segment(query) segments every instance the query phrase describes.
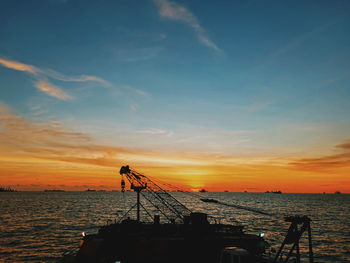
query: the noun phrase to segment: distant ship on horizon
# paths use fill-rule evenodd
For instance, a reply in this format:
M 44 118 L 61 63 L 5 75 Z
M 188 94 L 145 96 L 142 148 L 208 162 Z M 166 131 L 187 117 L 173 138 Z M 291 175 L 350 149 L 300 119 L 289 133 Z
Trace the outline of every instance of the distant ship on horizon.
M 282 194 L 282 191 L 278 190 L 279 191 L 267 191 L 264 193 L 269 193 L 278 194 Z
M 17 191 L 9 187 L 0 187 L 0 192 L 15 192 Z

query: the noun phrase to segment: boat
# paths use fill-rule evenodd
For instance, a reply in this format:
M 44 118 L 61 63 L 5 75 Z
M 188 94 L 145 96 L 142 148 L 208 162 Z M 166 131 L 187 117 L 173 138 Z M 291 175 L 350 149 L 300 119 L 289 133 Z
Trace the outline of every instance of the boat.
M 300 263 L 299 240 L 304 231 L 309 231 L 310 262 L 313 262 L 310 221 L 308 217 L 301 217 L 297 216 L 286 218 L 291 224 L 286 237 L 275 256 L 268 251 L 269 245 L 265 240 L 263 234 L 249 234 L 244 231 L 244 227 L 240 225 L 223 224 L 209 221 L 209 217 L 206 213 L 192 211 L 147 176 L 133 170 L 128 165 L 120 168 L 121 182 L 121 192 L 125 191 L 125 178 L 130 184 L 130 189 L 137 193 L 137 203 L 127 211 L 119 220 L 101 227 L 96 234 L 83 235 L 78 251 L 67 254 L 62 258 L 62 262 L 78 263 L 83 262 L 90 263 L 94 262 L 115 263 L 143 263 L 147 262 L 158 263 L 173 263 L 177 262 L 190 263 L 196 262 L 207 263 L 271 263 L 279 260 L 286 246 L 290 244 L 291 248 L 285 263 L 295 250 Z M 253 212 L 259 212 L 267 216 L 268 213 L 251 208 L 244 207 L 239 205 L 225 203 L 218 200 L 207 198 L 200 198 L 201 201 L 215 205 L 224 205 Z M 140 202 L 141 197 L 156 209 L 157 213 L 152 216 L 150 211 Z M 141 208 L 145 211 L 148 216 L 153 218 L 151 222 L 145 222 L 141 217 Z M 136 207 L 136 218 L 132 219 L 129 212 Z
M 9 187 L 0 187 L 0 192 L 15 192 L 17 191 Z
M 264 193 L 269 193 L 278 194 L 282 194 L 282 191 L 278 190 L 279 191 L 267 191 Z
M 279 191 L 271 191 L 271 193 L 276 194 L 282 194 L 282 191 L 278 190 Z

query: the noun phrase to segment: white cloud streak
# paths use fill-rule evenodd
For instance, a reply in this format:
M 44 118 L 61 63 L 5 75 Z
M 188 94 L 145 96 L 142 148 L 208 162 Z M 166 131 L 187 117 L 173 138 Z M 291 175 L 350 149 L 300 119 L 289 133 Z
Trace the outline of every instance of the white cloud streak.
M 165 136 L 169 137 L 173 135 L 174 133 L 171 131 L 162 129 L 152 128 L 151 129 L 141 130 L 137 131 L 137 133 L 149 135 Z
M 46 81 L 42 80 L 40 80 L 35 84 L 36 88 L 50 96 L 55 97 L 62 100 L 68 100 L 72 99 L 72 97 L 64 92 L 63 90 L 56 86 Z
M 137 104 L 130 104 L 130 108 L 133 112 L 137 112 L 138 106 Z
M 195 32 L 200 42 L 206 46 L 218 52 L 223 52 L 208 36 L 206 31 L 200 24 L 198 20 L 189 10 L 182 6 L 176 3 L 172 2 L 168 0 L 153 0 L 158 7 L 160 16 L 172 20 L 180 21 L 191 27 Z
M 292 39 L 285 45 L 276 50 L 270 57 L 275 58 L 285 54 L 297 48 L 304 42 L 323 31 L 334 25 L 337 21 L 333 21 L 326 24 L 320 26 L 316 28 L 309 32 L 307 32 Z
M 89 81 L 98 82 L 108 86 L 112 85 L 107 81 L 101 78 L 95 76 L 89 75 L 82 75 L 74 77 L 72 77 L 66 76 L 60 73 L 53 70 L 45 70 L 45 75 L 46 75 L 57 80 L 68 82 L 85 82 Z

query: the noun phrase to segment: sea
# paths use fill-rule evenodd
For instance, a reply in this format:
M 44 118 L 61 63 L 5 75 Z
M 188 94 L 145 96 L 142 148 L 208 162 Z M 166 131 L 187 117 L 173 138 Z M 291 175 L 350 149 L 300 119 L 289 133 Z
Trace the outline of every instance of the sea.
M 83 233 L 90 234 L 96 233 L 100 227 L 122 219 L 126 212 L 130 210 L 127 216 L 134 217 L 136 212 L 132 209 L 136 201 L 136 193 L 132 192 L 106 191 L 91 191 L 87 192 L 0 192 L 0 262 L 59 262 L 64 253 L 77 250 Z M 198 193 L 173 192 L 172 195 L 192 211 L 207 213 L 211 221 L 244 226 L 244 232 L 263 235 L 271 249 L 278 249 L 286 234 L 289 224 L 283 220 L 285 216 L 298 215 L 306 215 L 311 218 L 312 241 L 315 262 L 350 262 L 350 194 L 293 194 L 212 192 Z M 251 208 L 272 214 L 272 216 L 265 215 L 246 210 L 218 204 L 200 202 L 199 197 L 206 198 L 212 198 L 228 204 Z M 308 244 L 307 233 L 303 233 L 300 245 L 302 256 L 302 262 L 308 262 Z M 142 209 L 141 219 L 146 221 L 151 219 Z M 144 203 L 144 207 L 151 213 L 156 213 L 148 204 Z

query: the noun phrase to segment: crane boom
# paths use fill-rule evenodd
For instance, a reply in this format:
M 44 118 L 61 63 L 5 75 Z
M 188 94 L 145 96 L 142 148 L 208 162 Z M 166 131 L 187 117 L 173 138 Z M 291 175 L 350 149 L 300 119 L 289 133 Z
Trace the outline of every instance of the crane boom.
M 191 211 L 184 205 L 148 177 L 138 172 L 133 170 L 128 166 L 121 166 L 120 173 L 123 177 L 124 175 L 131 185 L 131 189 L 139 193 L 152 205 L 166 218 L 170 221 L 174 221 L 177 219 L 184 220 L 185 216 L 190 215 Z M 139 209 L 138 211 L 138 218 L 139 216 Z M 140 191 L 144 190 L 144 192 Z

